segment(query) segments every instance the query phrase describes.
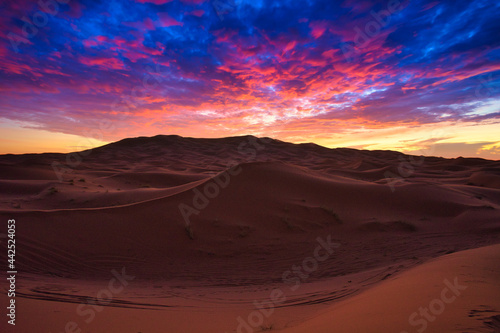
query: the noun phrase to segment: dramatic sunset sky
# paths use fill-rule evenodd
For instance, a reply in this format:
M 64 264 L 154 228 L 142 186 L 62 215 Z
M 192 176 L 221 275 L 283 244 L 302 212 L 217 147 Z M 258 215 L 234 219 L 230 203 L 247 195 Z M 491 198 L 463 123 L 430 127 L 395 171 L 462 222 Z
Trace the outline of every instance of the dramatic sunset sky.
M 500 4 L 497 0 L 396 1 L 314 0 L 58 0 L 7 0 L 0 3 L 0 153 L 65 152 L 88 148 L 127 137 L 172 134 L 195 137 L 222 137 L 249 134 L 272 137 L 291 142 L 313 142 L 330 147 L 348 147 L 370 149 L 388 149 L 449 157 L 472 156 L 500 159 Z

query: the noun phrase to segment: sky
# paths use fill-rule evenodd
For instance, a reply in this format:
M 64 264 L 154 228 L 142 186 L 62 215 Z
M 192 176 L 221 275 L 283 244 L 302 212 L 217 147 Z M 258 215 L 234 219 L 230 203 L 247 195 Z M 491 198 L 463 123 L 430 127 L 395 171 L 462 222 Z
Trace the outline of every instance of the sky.
M 67 152 L 90 148 L 127 137 L 173 134 L 192 137 L 224 137 L 250 134 L 271 137 L 290 142 L 313 142 L 329 147 L 349 147 L 361 149 L 389 149 L 410 153 L 450 157 L 467 156 L 500 160 L 500 2 L 480 0 L 409 1 L 301 0 L 81 0 L 7 0 L 0 3 L 0 153 Z

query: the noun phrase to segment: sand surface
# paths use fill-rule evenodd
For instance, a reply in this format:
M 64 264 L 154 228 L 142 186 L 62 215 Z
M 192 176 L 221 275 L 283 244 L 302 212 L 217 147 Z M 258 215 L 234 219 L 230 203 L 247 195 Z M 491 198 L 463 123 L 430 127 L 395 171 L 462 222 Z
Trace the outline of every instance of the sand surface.
M 6 220 L 16 219 L 17 323 L 15 328 L 0 321 L 1 332 L 187 332 L 256 332 L 263 331 L 294 332 L 500 332 L 500 170 L 500 161 L 465 158 L 450 159 L 404 155 L 398 152 L 329 149 L 312 144 L 297 145 L 269 139 L 242 137 L 218 139 L 195 139 L 170 136 L 128 139 L 89 151 L 71 154 L 0 155 L 0 212 L 3 224 L 0 233 L 0 261 L 6 263 Z M 6 306 L 7 298 L 3 291 L 1 307 Z M 7 290 L 4 278 L 0 287 Z

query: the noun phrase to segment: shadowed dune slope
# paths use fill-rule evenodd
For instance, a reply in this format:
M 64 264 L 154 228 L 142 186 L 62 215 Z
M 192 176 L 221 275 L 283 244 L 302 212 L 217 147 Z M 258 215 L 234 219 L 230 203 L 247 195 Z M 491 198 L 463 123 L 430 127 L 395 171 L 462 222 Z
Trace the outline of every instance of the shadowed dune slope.
M 255 162 L 236 165 L 231 173 L 223 172 L 216 176 L 170 188 L 155 190 L 154 194 L 159 196 L 151 199 L 140 189 L 131 192 L 143 197 L 142 201 L 109 207 L 44 210 L 10 210 L 5 212 L 20 221 L 18 239 L 31 250 L 19 254 L 21 267 L 24 271 L 45 272 L 66 276 L 97 275 L 110 267 L 125 264 L 145 273 L 143 277 L 197 275 L 225 272 L 216 268 L 225 262 L 238 258 L 250 264 L 267 257 L 271 265 L 263 270 L 284 267 L 294 258 L 300 257 L 307 248 L 307 242 L 315 240 L 314 235 L 332 234 L 345 240 L 357 237 L 391 237 L 389 233 L 441 233 L 445 234 L 465 232 L 481 233 L 499 229 L 497 200 L 476 197 L 477 190 L 463 185 L 440 185 L 420 183 L 408 183 L 400 185 L 394 194 L 387 185 L 327 174 L 280 162 Z M 183 261 L 189 261 L 185 269 L 173 269 Z M 93 200 L 102 204 L 105 200 L 96 195 Z M 208 272 L 202 270 L 208 263 L 212 268 Z

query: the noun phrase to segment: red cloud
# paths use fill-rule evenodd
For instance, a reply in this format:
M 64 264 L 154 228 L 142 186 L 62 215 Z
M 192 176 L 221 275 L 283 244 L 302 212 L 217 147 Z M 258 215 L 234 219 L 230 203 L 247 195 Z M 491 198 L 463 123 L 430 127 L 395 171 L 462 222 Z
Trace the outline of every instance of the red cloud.
M 116 58 L 108 57 L 88 57 L 80 56 L 79 59 L 80 63 L 90 66 L 97 66 L 103 69 L 105 69 L 120 70 L 125 68 L 125 66 L 122 61 Z
M 167 13 L 163 12 L 159 13 L 158 14 L 160 25 L 162 27 L 179 26 L 183 26 L 184 23 L 180 22 L 173 18 Z
M 205 11 L 203 10 L 197 10 L 193 11 L 189 13 L 186 14 L 193 15 L 199 17 L 203 16 L 205 13 Z
M 311 35 L 316 39 L 320 38 L 326 31 L 328 28 L 328 23 L 326 22 L 320 21 L 310 22 L 309 26 L 311 29 Z

